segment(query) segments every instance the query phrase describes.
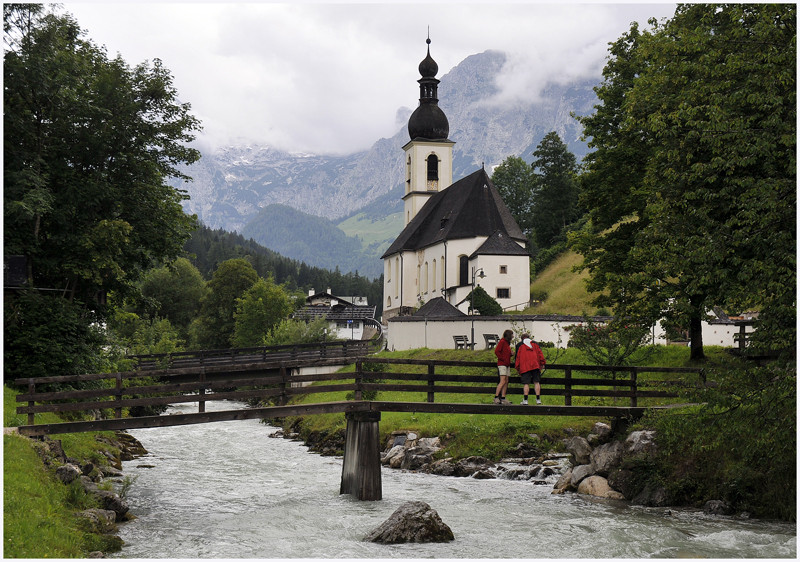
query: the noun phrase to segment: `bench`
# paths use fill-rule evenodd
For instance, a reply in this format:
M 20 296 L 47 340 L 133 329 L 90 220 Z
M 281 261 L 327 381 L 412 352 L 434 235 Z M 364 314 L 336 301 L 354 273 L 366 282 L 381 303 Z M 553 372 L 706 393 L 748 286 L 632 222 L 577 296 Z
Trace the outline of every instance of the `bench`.
M 496 334 L 483 334 L 486 344 L 486 350 L 492 349 L 496 346 L 499 341 L 499 336 Z
M 472 345 L 469 339 L 465 334 L 460 336 L 453 336 L 454 341 L 455 345 L 455 349 L 472 349 Z

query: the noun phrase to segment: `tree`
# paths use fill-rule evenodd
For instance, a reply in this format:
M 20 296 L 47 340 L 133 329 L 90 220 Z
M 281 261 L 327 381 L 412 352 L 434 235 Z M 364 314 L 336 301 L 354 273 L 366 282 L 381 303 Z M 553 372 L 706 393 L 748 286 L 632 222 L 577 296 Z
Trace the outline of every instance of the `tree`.
M 270 275 L 267 279 L 260 279 L 246 291 L 237 301 L 235 315 L 235 328 L 232 340 L 233 344 L 238 347 L 251 347 L 263 345 L 264 338 L 275 326 L 288 317 L 294 309 L 293 301 L 283 287 L 276 285 Z
M 533 196 L 534 184 L 533 170 L 530 165 L 521 158 L 511 155 L 495 168 L 491 178 L 503 201 L 526 236 L 531 240 L 534 225 L 533 210 L 534 194 Z
M 533 154 L 535 158 L 532 164 L 534 185 L 532 216 L 532 228 L 537 246 L 542 249 L 552 246 L 559 234 L 568 226 L 579 218 L 578 201 L 577 165 L 575 157 L 568 149 L 556 132 L 552 131 L 544 137 Z
M 247 260 L 240 258 L 224 261 L 214 273 L 208 285 L 210 291 L 201 304 L 201 312 L 195 332 L 198 345 L 205 348 L 225 348 L 230 347 L 235 329 L 235 320 L 234 315 L 237 300 L 260 279 L 255 270 Z
M 475 287 L 474 293 L 472 290 L 466 297 L 470 302 L 471 308 L 483 316 L 492 316 L 501 315 L 503 312 L 502 306 L 493 298 L 479 285 Z
M 186 194 L 173 188 L 165 181 L 169 177 L 185 177 L 177 167 L 198 160 L 199 152 L 187 147 L 200 123 L 189 114 L 190 105 L 180 103 L 170 75 L 158 60 L 131 68 L 119 57 L 110 61 L 103 50 L 84 38 L 81 29 L 71 16 L 46 12 L 40 5 L 3 5 L 6 49 L 4 56 L 4 232 L 6 253 L 26 256 L 29 283 L 38 287 L 61 289 L 69 297 L 92 307 L 97 292 L 114 290 L 122 296 L 155 260 L 176 258 L 196 221 L 183 213 L 181 203 Z
M 590 290 L 607 292 L 598 304 L 614 304 L 616 315 L 654 320 L 660 316 L 688 324 L 693 359 L 704 358 L 701 323 L 708 309 L 715 305 L 731 307 L 759 306 L 765 318 L 770 348 L 793 347 L 795 337 L 794 322 L 788 322 L 795 301 L 796 103 L 795 83 L 796 7 L 792 5 L 680 5 L 673 18 L 641 36 L 635 27 L 612 46 L 613 59 L 606 68 L 604 85 L 595 91 L 604 103 L 593 116 L 581 119 L 596 151 L 586 162 L 585 198 L 593 204 L 590 227 L 575 240 L 591 275 Z
M 147 271 L 141 283 L 142 296 L 154 303 L 153 317 L 157 315 L 170 321 L 172 325 L 183 330 L 187 329 L 192 320 L 199 314 L 201 300 L 208 294 L 208 288 L 198 269 L 194 267 L 187 258 L 178 258 L 172 264 Z

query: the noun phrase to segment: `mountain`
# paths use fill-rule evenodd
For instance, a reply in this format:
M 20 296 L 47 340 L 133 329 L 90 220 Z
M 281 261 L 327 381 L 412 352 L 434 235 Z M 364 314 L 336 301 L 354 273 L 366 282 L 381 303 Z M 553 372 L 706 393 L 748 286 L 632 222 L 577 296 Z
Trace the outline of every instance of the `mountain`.
M 402 212 L 403 146 L 409 139 L 405 125 L 391 138 L 377 140 L 369 150 L 345 156 L 329 156 L 287 153 L 265 146 L 237 146 L 204 153 L 201 160 L 184 170 L 195 181 L 181 186 L 192 198 L 184 204 L 185 211 L 196 214 L 206 226 L 244 233 L 249 231 L 256 242 L 294 259 L 303 259 L 298 252 L 308 256 L 309 265 L 324 267 L 321 263 L 332 259 L 310 249 L 324 241 L 310 237 L 319 226 L 314 217 L 323 217 L 341 225 L 340 229 L 350 235 L 343 238 L 331 235 L 325 240 L 338 244 L 347 252 L 355 251 L 355 239 L 360 238 L 361 256 L 337 255 L 335 263 L 344 271 L 357 270 L 364 275 L 379 274 L 382 269 L 378 257 L 399 232 L 403 222 L 387 217 Z M 588 114 L 597 100 L 593 90 L 597 79 L 565 85 L 549 84 L 537 99 L 529 103 L 499 104 L 491 100 L 498 90 L 496 80 L 507 58 L 504 53 L 490 50 L 467 58 L 442 77 L 439 87 L 440 104 L 450 123 L 450 139 L 455 141 L 453 178 L 457 180 L 484 164 L 488 170 L 513 154 L 532 161 L 532 153 L 546 133 L 555 130 L 579 160 L 587 153 L 586 145 L 580 140 L 581 128 L 569 113 Z M 299 210 L 274 233 L 270 225 L 288 207 Z M 269 205 L 282 205 L 270 210 Z

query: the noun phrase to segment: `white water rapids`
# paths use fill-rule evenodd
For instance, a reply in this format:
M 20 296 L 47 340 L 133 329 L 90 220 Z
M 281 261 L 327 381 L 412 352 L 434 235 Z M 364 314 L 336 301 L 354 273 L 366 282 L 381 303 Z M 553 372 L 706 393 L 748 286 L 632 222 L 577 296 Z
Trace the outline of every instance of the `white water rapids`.
M 136 519 L 119 527 L 125 546 L 115 557 L 140 558 L 442 558 L 455 559 L 505 558 L 524 559 L 561 558 L 796 558 L 796 525 L 789 523 L 706 516 L 694 510 L 637 507 L 588 499 L 574 494 L 551 495 L 552 485 L 544 486 L 525 481 L 471 479 L 418 474 L 383 468 L 383 500 L 367 503 L 339 493 L 342 459 L 311 454 L 302 443 L 268 436 L 276 430 L 255 420 L 247 420 L 129 431 L 150 451 L 147 456 L 124 463 L 124 473 L 136 480 L 127 492 L 127 500 Z M 436 510 L 456 536 L 452 543 L 381 545 L 364 542 L 363 537 L 389 517 L 404 501 L 422 500 Z M 242 405 L 208 402 L 207 409 L 233 409 Z M 170 411 L 197 412 L 197 404 L 184 404 Z

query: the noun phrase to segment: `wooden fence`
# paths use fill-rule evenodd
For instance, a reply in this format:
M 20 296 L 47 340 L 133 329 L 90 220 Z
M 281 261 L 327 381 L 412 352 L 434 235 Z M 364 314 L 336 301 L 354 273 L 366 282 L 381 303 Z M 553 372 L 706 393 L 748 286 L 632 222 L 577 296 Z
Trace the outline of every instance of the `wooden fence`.
M 338 393 L 327 408 L 317 403 L 312 413 L 352 411 L 357 402 L 373 402 L 374 409 L 385 411 L 427 411 L 499 414 L 604 415 L 615 416 L 625 411 L 615 405 L 604 410 L 573 406 L 573 397 L 626 399 L 640 414 L 639 398 L 668 399 L 678 397 L 678 388 L 706 384 L 701 369 L 645 367 L 602 367 L 583 365 L 549 365 L 541 381 L 543 396 L 564 396 L 564 407 L 526 408 L 480 403 L 442 405 L 444 395 L 471 395 L 493 396 L 498 379 L 495 362 L 443 361 L 357 357 L 354 371 L 310 374 L 293 374 L 293 370 L 313 366 L 332 366 L 345 364 L 344 357 L 333 358 L 319 354 L 314 357 L 268 355 L 259 359 L 223 361 L 218 357 L 202 356 L 199 363 L 185 365 L 183 357 L 177 359 L 179 367 L 158 368 L 146 361 L 142 370 L 112 373 L 18 379 L 14 383 L 28 389 L 15 399 L 28 404 L 17 407 L 18 414 L 27 414 L 28 425 L 20 428 L 21 433 L 34 434 L 102 429 L 102 422 L 78 422 L 35 426 L 35 413 L 95 412 L 95 417 L 113 417 L 121 423 L 107 424 L 109 428 L 125 428 L 122 410 L 198 401 L 198 414 L 204 414 L 206 401 L 233 400 L 254 402 L 268 400 L 275 405 L 274 417 L 293 415 L 286 406 L 291 396 L 322 393 Z M 131 421 L 127 427 L 153 427 L 178 424 L 180 420 L 150 415 L 124 418 Z M 642 380 L 643 373 L 665 373 L 692 374 L 691 380 Z M 197 423 L 249 417 L 240 413 L 226 417 L 217 412 L 215 416 L 190 416 L 183 423 Z M 369 393 L 388 392 L 408 393 L 409 401 L 379 401 Z M 510 393 L 521 393 L 521 388 L 512 375 Z M 597 372 L 624 374 L 621 378 L 597 376 Z M 260 414 L 269 418 L 270 407 L 259 407 Z M 424 393 L 424 401 L 413 401 L 417 393 Z M 350 398 L 349 403 L 341 398 L 343 392 Z M 576 376 L 580 373 L 592 373 L 596 376 Z M 173 355 L 170 365 L 177 364 Z

